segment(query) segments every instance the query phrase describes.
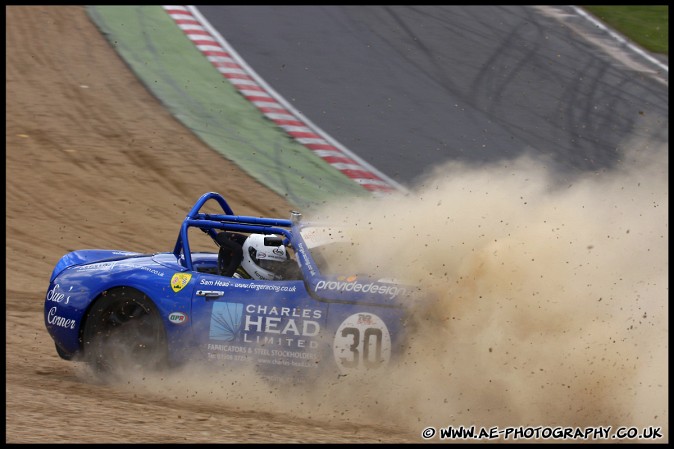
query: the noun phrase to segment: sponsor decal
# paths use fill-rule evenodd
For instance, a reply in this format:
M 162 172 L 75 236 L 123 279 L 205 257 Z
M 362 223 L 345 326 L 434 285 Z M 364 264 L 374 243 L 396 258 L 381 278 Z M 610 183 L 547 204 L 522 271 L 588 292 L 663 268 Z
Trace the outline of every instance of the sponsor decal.
M 225 287 L 229 287 L 231 283 L 227 280 L 213 280 L 205 278 L 200 278 L 199 285 L 210 286 Z
M 212 340 L 231 341 L 237 340 L 246 343 L 315 349 L 319 345 L 313 338 L 319 336 L 321 328 L 319 321 L 323 315 L 320 309 L 280 307 L 255 304 L 246 305 L 238 303 L 215 302 L 212 309 L 209 336 Z
M 316 284 L 315 291 L 318 292 L 322 290 L 345 292 L 368 293 L 387 296 L 391 299 L 395 299 L 398 295 L 407 293 L 407 288 L 396 285 L 387 284 L 383 284 L 375 282 L 364 283 L 358 282 L 354 275 L 349 277 L 338 277 L 336 281 L 321 280 Z
M 358 318 L 357 323 L 359 325 L 372 325 L 372 315 L 368 314 L 358 314 Z
M 356 313 L 346 318 L 338 328 L 334 338 L 333 349 L 335 360 L 342 374 L 364 369 L 378 369 L 388 365 L 391 353 L 391 338 L 386 325 L 382 319 L 375 314 L 367 313 Z
M 285 256 L 285 252 L 279 248 L 275 248 L 271 251 L 275 254 L 279 256 Z
M 162 272 L 156 269 L 150 267 L 144 266 L 143 266 L 138 267 L 143 270 L 147 271 L 157 276 L 162 277 L 164 276 L 164 272 Z M 134 266 L 133 266 L 134 268 L 136 267 Z
M 209 337 L 214 340 L 229 341 L 235 340 L 241 330 L 243 311 L 243 304 L 237 303 L 215 302 L 211 314 Z
M 105 262 L 95 263 L 87 265 L 77 267 L 78 272 L 79 271 L 90 270 L 104 270 L 108 271 L 113 269 L 117 263 L 118 262 L 115 261 L 111 262 Z
M 315 320 L 322 318 L 322 311 L 318 309 L 302 308 L 295 308 L 248 304 L 246 306 L 242 332 L 243 342 L 254 343 L 262 345 L 272 345 L 302 348 L 310 348 L 314 349 L 318 347 L 318 342 L 312 337 L 318 337 L 321 329 L 320 323 Z
M 183 324 L 187 322 L 188 318 L 188 317 L 185 313 L 179 312 L 173 312 L 169 314 L 168 319 L 171 323 L 176 324 Z
M 322 311 L 319 309 L 314 309 L 295 307 L 294 308 L 262 305 L 250 304 L 246 306 L 246 312 L 252 314 L 288 317 L 297 318 L 309 318 L 320 319 L 322 316 Z
M 185 273 L 175 273 L 171 279 L 171 286 L 174 292 L 178 292 L 184 288 L 189 282 L 192 276 L 191 274 Z
M 67 318 L 57 315 L 58 308 L 54 305 L 47 313 L 46 321 L 51 325 L 64 328 L 65 329 L 75 330 L 76 320 Z M 48 291 L 46 297 L 46 301 L 61 304 L 68 304 L 70 299 L 70 295 L 65 296 L 72 291 L 73 287 L 71 285 L 66 293 L 60 292 L 60 284 L 55 284 L 53 288 Z
M 140 266 L 136 263 L 125 261 L 115 261 L 109 267 L 101 266 L 101 264 L 95 264 L 99 266 L 88 265 L 89 268 L 85 267 L 81 267 L 80 269 L 90 269 L 95 268 L 100 269 L 104 269 L 108 270 L 114 267 L 120 268 L 135 269 L 139 269 L 147 271 L 157 276 L 163 277 L 165 273 L 154 268 L 142 265 Z
M 70 296 L 66 296 L 66 294 L 59 291 L 60 287 L 60 284 L 55 284 L 53 288 L 47 292 L 46 301 L 49 301 L 59 303 L 64 302 L 65 305 L 69 303 Z M 68 293 L 72 290 L 73 286 L 69 286 Z
M 310 262 L 308 257 L 307 252 L 303 244 L 304 243 L 299 243 L 297 248 L 297 252 L 299 255 L 298 261 L 304 265 L 313 277 L 316 273 L 316 270 Z
M 211 359 L 230 360 L 245 360 L 247 355 L 258 356 L 281 358 L 297 359 L 301 361 L 308 360 L 316 361 L 318 358 L 317 354 L 310 352 L 285 350 L 279 349 L 270 349 L 263 347 L 246 347 L 237 345 L 208 343 L 206 346 L 208 351 L 216 351 L 223 354 L 212 354 Z M 258 358 L 258 362 L 265 363 L 270 363 L 280 365 L 310 366 L 308 364 L 298 363 L 280 360 L 272 361 Z M 233 353 L 233 356 L 225 353 Z
M 321 330 L 320 323 L 316 320 L 322 318 L 322 311 L 318 309 L 282 307 L 254 304 L 215 302 L 213 306 L 209 334 L 211 342 L 206 345 L 209 360 L 248 361 L 254 359 L 255 363 L 261 364 L 307 368 L 316 368 L 320 358 L 317 341 Z M 213 342 L 220 339 L 220 343 Z
M 70 319 L 57 315 L 57 307 L 53 306 L 49 311 L 47 315 L 47 322 L 52 325 L 64 328 L 66 329 L 75 330 L 76 320 Z
M 249 281 L 245 282 L 231 282 L 228 280 L 213 280 L 205 278 L 201 278 L 199 281 L 199 285 L 205 286 L 228 287 L 253 290 L 257 291 L 280 292 L 293 292 L 297 291 L 296 285 L 279 285 L 276 283 L 262 283 Z

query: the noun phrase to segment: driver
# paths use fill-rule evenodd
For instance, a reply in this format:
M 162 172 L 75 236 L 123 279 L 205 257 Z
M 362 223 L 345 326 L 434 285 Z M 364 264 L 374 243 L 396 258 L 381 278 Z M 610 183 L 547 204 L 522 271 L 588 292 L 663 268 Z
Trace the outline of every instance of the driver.
M 251 234 L 246 240 L 243 245 L 243 257 L 239 268 L 237 271 L 242 277 L 260 280 L 280 280 L 284 278 L 283 273 L 284 269 L 290 261 L 289 255 L 284 245 L 282 245 L 279 237 L 275 235 Z M 265 238 L 270 242 L 276 242 L 269 245 L 265 245 Z
M 244 235 L 225 231 L 218 234 L 216 240 L 220 247 L 218 260 L 219 274 L 240 278 L 260 280 L 280 280 L 298 277 L 298 268 L 290 256 L 280 237 L 276 235 L 251 234 L 247 237 Z
M 246 239 L 246 235 L 224 231 L 217 234 L 215 240 L 220 247 L 218 255 L 218 274 L 221 275 L 231 277 L 235 274 L 243 258 L 242 246 Z

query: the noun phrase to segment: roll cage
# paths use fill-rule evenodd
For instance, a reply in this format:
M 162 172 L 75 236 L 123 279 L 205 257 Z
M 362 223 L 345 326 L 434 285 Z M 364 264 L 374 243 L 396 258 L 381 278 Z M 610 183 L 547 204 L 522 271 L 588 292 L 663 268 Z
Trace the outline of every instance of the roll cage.
M 263 218 L 248 216 L 236 215 L 223 197 L 215 192 L 210 192 L 201 196 L 194 205 L 183 221 L 173 252 L 178 261 L 182 260 L 189 271 L 195 271 L 193 266 L 188 236 L 188 229 L 193 226 L 206 232 L 215 242 L 216 230 L 224 230 L 238 232 L 267 234 L 278 234 L 284 237 L 284 244 L 288 245 L 293 239 L 292 226 L 301 217 L 298 212 L 291 212 L 291 219 L 269 218 Z M 223 214 L 216 214 L 200 213 L 201 208 L 210 200 L 215 200 L 222 210 Z

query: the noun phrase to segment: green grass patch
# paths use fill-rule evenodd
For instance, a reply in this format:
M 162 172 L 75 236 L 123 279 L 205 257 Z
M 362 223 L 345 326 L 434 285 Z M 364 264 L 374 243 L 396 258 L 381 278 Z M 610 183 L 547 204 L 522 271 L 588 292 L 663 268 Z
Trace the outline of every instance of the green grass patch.
M 583 8 L 609 26 L 644 48 L 652 52 L 668 55 L 668 5 L 656 5 L 654 6 L 582 6 Z
M 331 200 L 352 197 L 368 197 L 371 193 L 293 139 L 273 122 L 269 120 L 226 79 L 212 65 L 161 7 L 154 5 L 127 6 L 111 5 L 88 6 L 87 11 L 92 19 L 137 76 L 171 113 L 207 145 L 234 163 L 263 184 L 305 211 Z M 204 180 L 205 191 L 227 192 L 228 179 Z M 189 148 L 184 149 L 185 166 L 193 156 Z

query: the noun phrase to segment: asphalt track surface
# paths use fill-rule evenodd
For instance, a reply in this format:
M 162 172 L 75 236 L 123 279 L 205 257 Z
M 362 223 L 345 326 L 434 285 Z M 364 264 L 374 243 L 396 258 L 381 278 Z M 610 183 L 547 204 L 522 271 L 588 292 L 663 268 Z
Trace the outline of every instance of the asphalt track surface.
M 388 176 L 404 185 L 413 185 L 420 176 L 445 161 L 462 161 L 470 164 L 503 163 L 523 154 L 533 155 L 566 179 L 580 173 L 610 169 L 620 162 L 623 150 L 636 137 L 665 147 L 668 140 L 668 73 L 613 48 L 615 41 L 567 7 L 499 6 L 354 6 L 274 6 L 198 6 L 198 10 L 251 67 L 286 100 L 336 140 Z

